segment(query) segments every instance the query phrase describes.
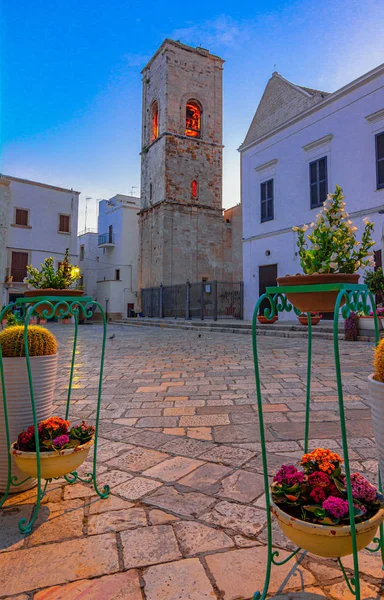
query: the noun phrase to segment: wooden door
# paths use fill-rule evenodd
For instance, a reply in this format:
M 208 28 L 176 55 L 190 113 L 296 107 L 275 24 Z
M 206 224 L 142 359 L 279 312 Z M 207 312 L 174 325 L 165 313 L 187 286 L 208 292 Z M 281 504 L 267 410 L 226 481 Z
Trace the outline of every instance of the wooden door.
M 276 278 L 277 280 L 277 264 L 259 266 L 259 297 L 266 292 L 266 288 L 277 285 Z M 265 299 L 261 304 L 259 308 L 259 314 L 263 314 L 265 308 L 270 308 L 270 303 Z

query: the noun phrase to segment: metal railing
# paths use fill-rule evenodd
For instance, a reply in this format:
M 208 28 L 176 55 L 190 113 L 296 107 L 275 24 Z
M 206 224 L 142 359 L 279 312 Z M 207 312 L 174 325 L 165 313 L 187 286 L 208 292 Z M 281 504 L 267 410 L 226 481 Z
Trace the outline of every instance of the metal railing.
M 98 246 L 108 244 L 115 244 L 115 237 L 114 233 L 112 233 L 106 232 L 108 233 L 99 234 L 98 239 Z
M 244 290 L 243 282 L 228 282 L 215 280 L 209 282 L 187 283 L 171 286 L 163 286 L 141 289 L 141 296 L 142 314 L 147 317 L 162 318 L 207 319 L 230 318 L 243 319 Z

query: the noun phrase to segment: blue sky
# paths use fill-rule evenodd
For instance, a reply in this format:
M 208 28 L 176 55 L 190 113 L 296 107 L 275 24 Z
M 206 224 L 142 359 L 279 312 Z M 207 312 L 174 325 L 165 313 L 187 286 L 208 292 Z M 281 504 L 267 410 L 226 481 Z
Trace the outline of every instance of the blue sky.
M 80 229 L 84 224 L 85 195 L 93 197 L 88 206 L 88 226 L 96 226 L 96 200 L 120 193 L 138 192 L 140 183 L 141 97 L 141 69 L 166 36 L 194 46 L 201 45 L 224 58 L 224 166 L 223 189 L 224 207 L 236 204 L 240 198 L 239 156 L 237 149 L 244 138 L 267 81 L 275 69 L 294 83 L 328 91 L 333 91 L 384 61 L 384 3 L 377 0 L 302 0 L 286 2 L 279 0 L 243 2 L 161 2 L 74 0 L 51 2 L 44 0 L 3 0 L 1 20 L 1 153 L 0 172 L 81 190 Z

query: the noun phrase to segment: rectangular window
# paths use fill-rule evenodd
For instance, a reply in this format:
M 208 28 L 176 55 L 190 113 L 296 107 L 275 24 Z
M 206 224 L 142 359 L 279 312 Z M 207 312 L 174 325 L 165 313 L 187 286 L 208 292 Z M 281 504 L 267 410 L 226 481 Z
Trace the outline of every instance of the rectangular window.
M 28 252 L 12 252 L 11 265 L 11 273 L 14 282 L 22 282 L 27 275 L 27 271 L 26 268 L 28 264 Z
M 119 281 L 120 279 L 120 269 L 116 269 L 115 272 L 115 279 Z
M 59 216 L 59 232 L 64 233 L 70 233 L 70 216 L 61 214 Z
M 261 183 L 261 197 L 261 222 L 269 221 L 274 219 L 274 198 L 273 179 Z
M 377 189 L 384 188 L 384 131 L 376 136 L 376 150 L 377 172 Z
M 80 248 L 80 261 L 84 260 L 84 245 L 81 245 Z
M 327 157 L 324 157 L 310 163 L 309 167 L 310 179 L 310 204 L 311 208 L 315 208 L 321 206 L 326 199 L 328 191 L 327 170 Z
M 27 227 L 28 225 L 28 210 L 16 208 L 15 211 L 15 224 L 20 226 L 24 226 Z

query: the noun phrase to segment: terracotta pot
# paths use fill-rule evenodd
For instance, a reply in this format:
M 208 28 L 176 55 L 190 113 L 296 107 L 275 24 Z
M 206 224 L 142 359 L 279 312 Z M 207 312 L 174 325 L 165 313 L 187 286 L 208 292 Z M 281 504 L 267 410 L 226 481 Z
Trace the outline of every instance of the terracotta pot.
M 308 320 L 307 316 L 298 316 L 298 319 L 301 324 L 305 326 L 308 326 Z M 311 319 L 311 324 L 314 325 L 318 325 L 319 321 L 320 323 L 321 317 L 319 316 L 312 316 Z
M 257 317 L 260 324 L 271 324 L 275 323 L 278 319 L 278 317 L 276 314 L 272 319 L 268 320 L 265 316 L 262 315 L 260 315 Z
M 297 546 L 319 556 L 328 557 L 342 557 L 352 554 L 352 539 L 349 525 L 337 525 L 333 526 L 317 524 L 306 522 L 293 517 L 286 513 L 272 502 L 271 509 L 278 521 L 280 527 L 285 535 Z M 356 524 L 356 529 L 357 549 L 360 551 L 371 543 L 377 531 L 379 526 L 384 520 L 384 509 L 379 509 L 375 515 L 366 521 Z
M 311 312 L 333 312 L 338 294 L 339 290 L 334 291 L 312 292 L 297 293 L 293 292 L 286 293 L 286 296 L 290 303 L 304 313 Z M 359 279 L 359 274 L 330 273 L 332 274 L 320 274 L 287 276 L 277 278 L 277 282 L 279 286 L 291 286 L 325 284 L 357 284 Z M 346 302 L 342 300 L 340 306 Z
M 66 290 L 51 289 L 42 289 L 26 290 L 23 295 L 27 298 L 36 298 L 42 296 L 57 296 L 66 297 L 70 298 L 83 296 L 83 290 L 64 289 Z M 51 311 L 51 307 L 47 304 L 42 304 L 36 308 L 36 312 L 40 315 L 42 314 L 43 310 L 48 309 L 46 310 Z M 53 316 L 59 316 L 60 312 L 60 308 L 64 306 L 58 302 L 58 305 Z M 53 299 L 51 303 L 56 303 Z

